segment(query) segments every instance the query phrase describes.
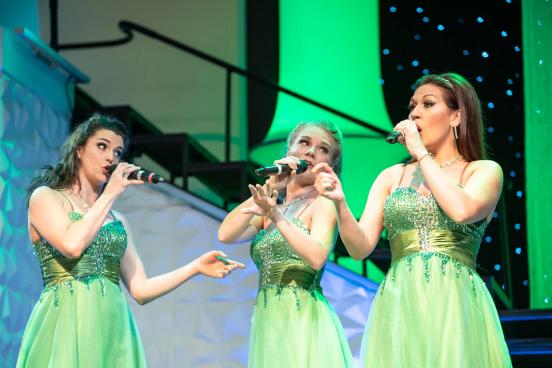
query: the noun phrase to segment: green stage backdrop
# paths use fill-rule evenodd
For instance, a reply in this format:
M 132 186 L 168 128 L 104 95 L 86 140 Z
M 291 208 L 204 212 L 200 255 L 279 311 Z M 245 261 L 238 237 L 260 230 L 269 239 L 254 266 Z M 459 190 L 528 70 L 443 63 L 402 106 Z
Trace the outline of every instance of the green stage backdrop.
M 522 16 L 524 72 L 525 122 L 525 152 L 526 176 L 527 230 L 529 270 L 530 302 L 531 308 L 552 308 L 552 192 L 548 186 L 552 181 L 551 155 L 550 150 L 552 146 L 552 0 L 524 0 L 522 4 Z
M 389 119 L 383 97 L 381 83 L 378 10 L 378 1 L 373 0 L 327 1 L 306 0 L 300 1 L 280 0 L 280 77 L 279 84 L 320 102 L 386 130 L 391 130 L 393 125 Z M 262 145 L 253 150 L 252 158 L 259 163 L 269 163 L 285 154 L 285 138 L 291 129 L 300 121 L 329 120 L 337 123 L 345 134 L 343 180 L 346 193 L 353 212 L 358 218 L 362 212 L 369 188 L 379 172 L 386 167 L 399 162 L 408 155 L 400 145 L 388 145 L 382 136 L 323 110 L 281 93 L 278 97 L 277 107 L 272 125 Z M 396 101 L 406 105 L 407 101 Z

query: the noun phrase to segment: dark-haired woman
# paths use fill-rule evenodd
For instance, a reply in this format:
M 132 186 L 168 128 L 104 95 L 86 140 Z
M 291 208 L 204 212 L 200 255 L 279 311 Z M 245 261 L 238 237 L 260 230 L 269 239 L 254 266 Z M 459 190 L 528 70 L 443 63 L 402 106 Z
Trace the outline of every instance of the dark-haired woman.
M 372 305 L 363 340 L 362 358 L 364 367 L 489 367 L 512 367 L 495 305 L 484 283 L 476 271 L 476 257 L 485 228 L 490 221 L 500 196 L 503 178 L 501 168 L 496 162 L 485 159 L 481 105 L 475 90 L 466 79 L 454 72 L 440 75 L 427 75 L 418 80 L 409 104 L 409 117 L 394 126 L 413 159 L 409 163 L 396 165 L 386 169 L 377 177 L 369 193 L 365 209 L 359 222 L 355 220 L 346 203 L 339 179 L 327 165 L 322 164 L 314 170 L 318 173 L 316 185 L 318 192 L 333 201 L 338 214 L 340 235 L 352 257 L 361 260 L 373 252 L 384 226 L 387 230 L 392 254 L 392 263 Z
M 146 363 L 140 336 L 132 314 L 119 284 L 120 277 L 133 298 L 140 304 L 144 304 L 171 291 L 195 275 L 202 274 L 212 277 L 223 277 L 241 264 L 231 261 L 227 265 L 215 257 L 225 255 L 218 251 L 208 252 L 186 265 L 169 273 L 150 278 L 146 274 L 123 216 L 112 209 L 113 203 L 128 185 L 140 184 L 138 180 L 128 180 L 128 174 L 139 167 L 120 161 L 127 144 L 127 135 L 123 125 L 116 119 L 96 114 L 76 128 L 62 148 L 60 161 L 53 167 L 47 167 L 29 185 L 28 220 L 29 235 L 40 264 L 44 288 L 31 315 L 24 333 L 16 367 L 145 367 Z M 110 176 L 108 167 L 113 164 L 119 164 Z

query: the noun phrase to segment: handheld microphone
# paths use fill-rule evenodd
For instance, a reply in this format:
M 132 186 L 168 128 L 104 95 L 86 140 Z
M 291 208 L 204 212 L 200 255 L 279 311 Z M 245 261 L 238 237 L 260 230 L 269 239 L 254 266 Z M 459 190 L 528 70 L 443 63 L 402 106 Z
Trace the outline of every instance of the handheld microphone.
M 386 141 L 391 144 L 395 144 L 399 139 L 401 136 L 402 138 L 402 132 L 395 130 L 394 130 L 386 136 Z
M 156 184 L 160 182 L 165 182 L 165 179 L 161 176 L 157 174 L 143 169 L 142 169 L 132 171 L 128 176 L 128 179 L 132 179 L 139 180 L 152 184 Z M 109 174 L 112 174 L 115 169 L 117 168 L 117 164 L 112 164 L 109 168 Z
M 287 164 L 277 164 L 270 166 L 262 167 L 255 170 L 255 174 L 259 176 L 266 176 L 286 174 L 290 174 L 292 170 Z M 303 160 L 299 160 L 299 162 L 296 170 L 296 174 L 300 174 L 304 172 L 308 169 L 308 163 Z

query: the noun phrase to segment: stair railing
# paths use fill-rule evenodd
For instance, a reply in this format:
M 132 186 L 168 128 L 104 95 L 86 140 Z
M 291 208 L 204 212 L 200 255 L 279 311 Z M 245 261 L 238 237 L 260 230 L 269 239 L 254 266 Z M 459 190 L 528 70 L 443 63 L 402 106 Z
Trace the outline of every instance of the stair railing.
M 372 131 L 383 137 L 387 135 L 388 132 L 370 123 L 315 100 L 292 90 L 281 86 L 274 82 L 261 77 L 244 69 L 229 63 L 174 39 L 143 26 L 129 21 L 120 21 L 117 26 L 126 35 L 119 39 L 112 40 L 81 43 L 57 44 L 57 30 L 52 29 L 52 40 L 51 47 L 57 50 L 69 50 L 105 47 L 112 47 L 122 45 L 130 42 L 134 36 L 133 32 L 137 32 L 194 56 L 226 70 L 225 107 L 225 161 L 230 162 L 231 95 L 231 91 L 232 87 L 231 82 L 233 73 L 277 91 L 281 92 L 331 113 Z M 57 25 L 57 19 L 50 22 Z M 53 10 L 52 17 L 56 17 Z M 56 9 L 56 7 L 51 6 L 52 10 Z M 57 3 L 55 0 L 51 1 Z

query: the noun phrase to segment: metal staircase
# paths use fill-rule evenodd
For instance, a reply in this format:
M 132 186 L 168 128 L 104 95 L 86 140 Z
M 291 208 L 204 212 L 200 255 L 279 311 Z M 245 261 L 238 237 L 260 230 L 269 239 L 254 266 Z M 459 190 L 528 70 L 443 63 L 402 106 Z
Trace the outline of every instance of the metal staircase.
M 255 175 L 254 171 L 259 165 L 249 161 L 232 161 L 224 162 L 219 160 L 204 147 L 192 136 L 186 133 L 177 133 L 165 134 L 131 106 L 124 105 L 118 106 L 103 106 L 81 89 L 77 88 L 74 112 L 72 121 L 73 126 L 88 118 L 93 112 L 98 112 L 116 117 L 124 123 L 130 135 L 130 148 L 125 159 L 131 162 L 142 155 L 145 154 L 169 173 L 169 183 L 180 187 L 184 190 L 189 191 L 189 178 L 194 177 L 212 190 L 223 199 L 225 208 L 232 204 L 245 200 L 250 195 L 247 184 L 260 182 L 263 180 Z M 182 179 L 180 185 L 176 184 L 178 177 Z
M 552 309 L 536 310 L 525 310 L 517 310 L 501 311 L 499 314 L 501 322 L 514 367 L 528 368 L 545 367 L 552 367 Z

